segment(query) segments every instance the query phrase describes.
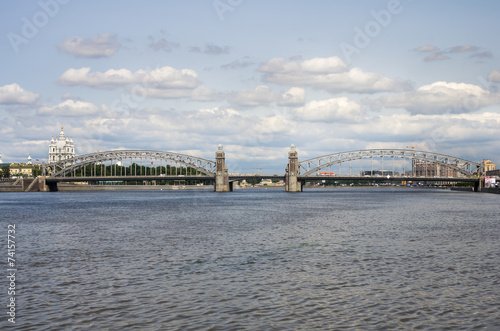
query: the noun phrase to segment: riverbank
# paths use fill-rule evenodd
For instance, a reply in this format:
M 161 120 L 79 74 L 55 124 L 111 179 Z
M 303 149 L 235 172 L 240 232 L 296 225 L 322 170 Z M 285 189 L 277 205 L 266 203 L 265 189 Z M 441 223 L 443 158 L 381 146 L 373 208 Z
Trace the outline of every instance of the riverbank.
M 58 191 L 110 191 L 133 190 L 213 190 L 213 185 L 205 185 L 201 186 L 195 185 L 87 185 L 65 184 L 58 184 Z
M 201 186 L 197 185 L 86 185 L 66 183 L 61 183 L 57 186 L 59 191 L 126 191 L 135 190 L 139 191 L 148 190 L 208 190 L 213 191 L 213 185 L 205 185 Z M 309 189 L 356 188 L 367 188 L 380 189 L 389 188 L 412 189 L 412 187 L 400 186 L 386 186 L 382 185 L 380 186 L 306 186 L 303 188 L 307 190 Z M 5 182 L 0 184 L 0 192 L 24 192 L 22 185 L 14 185 Z M 435 187 L 429 187 L 429 189 L 449 189 L 453 191 L 473 192 L 473 187 L 453 187 L 449 188 Z M 480 193 L 487 193 L 500 194 L 500 188 L 482 188 Z M 284 189 L 284 186 L 254 186 L 255 189 Z M 245 189 L 246 187 L 235 186 L 234 190 Z
M 201 186 L 197 185 L 90 185 L 72 184 L 60 183 L 58 186 L 58 191 L 118 191 L 141 190 L 213 190 L 214 189 L 213 185 L 205 185 Z M 24 192 L 22 185 L 12 185 L 10 182 L 7 186 L 5 182 L 0 185 L 0 192 Z
M 480 193 L 485 193 L 500 194 L 500 188 L 481 188 Z M 472 191 L 473 193 L 473 188 L 471 187 L 452 187 L 451 190 L 456 191 L 470 192 Z

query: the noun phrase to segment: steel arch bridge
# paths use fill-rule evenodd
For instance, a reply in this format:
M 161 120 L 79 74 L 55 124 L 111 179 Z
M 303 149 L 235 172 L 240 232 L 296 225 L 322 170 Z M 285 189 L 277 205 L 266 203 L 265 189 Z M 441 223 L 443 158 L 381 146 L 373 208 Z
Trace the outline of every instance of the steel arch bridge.
M 103 165 L 118 165 L 122 166 L 128 164 L 130 165 L 149 166 L 177 165 L 193 169 L 202 174 L 208 176 L 215 176 L 215 162 L 197 157 L 183 154 L 165 151 L 133 150 L 116 150 L 112 151 L 99 152 L 83 155 L 49 164 L 47 166 L 50 170 L 50 174 L 49 178 L 59 178 L 68 175 L 75 174 L 79 171 L 83 171 L 88 166 L 94 166 L 94 168 Z
M 452 169 L 467 177 L 473 176 L 474 172 L 482 172 L 481 163 L 470 161 L 464 159 L 436 153 L 424 151 L 420 151 L 404 149 L 369 149 L 365 150 L 361 150 L 337 153 L 318 157 L 311 159 L 299 162 L 299 169 L 305 172 L 300 175 L 306 176 L 314 174 L 323 169 L 334 165 L 361 159 L 390 158 L 405 159 L 423 163 L 436 164 Z

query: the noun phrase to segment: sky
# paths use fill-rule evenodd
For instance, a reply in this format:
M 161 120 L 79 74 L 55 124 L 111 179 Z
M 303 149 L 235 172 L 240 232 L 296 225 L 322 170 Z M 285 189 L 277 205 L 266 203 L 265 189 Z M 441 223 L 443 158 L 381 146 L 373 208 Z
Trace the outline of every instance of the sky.
M 4 162 L 23 162 L 30 152 L 32 158 L 47 162 L 50 139 L 59 135 L 61 127 L 75 142 L 77 155 L 117 149 L 141 149 L 177 152 L 214 160 L 218 144 L 224 145 L 229 172 L 283 174 L 291 144 L 296 144 L 300 161 L 331 153 L 377 148 L 415 148 L 476 161 L 488 159 L 500 165 L 500 45 L 498 41 L 500 1 L 438 1 L 384 0 L 360 1 L 236 0 L 150 1 L 38 0 L 38 1 L 0 1 L 0 155 Z

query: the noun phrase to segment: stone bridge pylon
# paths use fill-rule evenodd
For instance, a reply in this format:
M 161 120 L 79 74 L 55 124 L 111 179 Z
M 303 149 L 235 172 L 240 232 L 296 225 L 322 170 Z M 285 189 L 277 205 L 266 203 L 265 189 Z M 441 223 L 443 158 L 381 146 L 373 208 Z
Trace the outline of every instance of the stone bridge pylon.
M 225 153 L 223 150 L 223 146 L 219 144 L 216 154 L 216 164 L 215 183 L 214 192 L 227 192 L 232 191 L 230 186 L 229 179 L 228 169 L 225 163 Z
M 285 192 L 302 192 L 303 188 L 302 182 L 298 180 L 299 170 L 300 172 L 300 166 L 298 158 L 298 152 L 296 151 L 296 147 L 293 143 L 291 146 L 291 150 L 289 151 L 288 164 L 286 168 L 285 179 Z

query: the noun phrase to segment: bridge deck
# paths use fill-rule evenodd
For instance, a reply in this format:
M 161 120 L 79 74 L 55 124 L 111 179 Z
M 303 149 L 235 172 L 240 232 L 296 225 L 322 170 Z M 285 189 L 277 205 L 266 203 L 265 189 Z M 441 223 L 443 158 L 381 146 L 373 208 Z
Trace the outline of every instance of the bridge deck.
M 432 177 L 400 176 L 340 176 L 310 175 L 306 176 L 302 176 L 298 175 L 298 180 L 312 181 L 317 180 L 359 180 L 382 181 L 412 181 L 451 182 L 478 182 L 480 178 L 476 177 L 471 178 L 461 177 Z
M 110 181 L 143 181 L 158 180 L 156 181 L 165 180 L 214 180 L 213 176 L 200 175 L 196 176 L 173 176 L 167 175 L 165 176 L 110 176 L 76 177 L 47 177 L 46 180 L 48 182 L 87 182 Z
M 304 181 L 335 180 L 335 181 L 344 180 L 359 180 L 382 181 L 409 181 L 452 182 L 477 182 L 481 179 L 477 177 L 468 178 L 462 177 L 420 177 L 398 176 L 336 176 L 314 175 L 301 176 L 299 175 L 297 180 Z M 71 177 L 47 177 L 46 182 L 86 182 L 109 181 L 146 181 L 155 180 L 159 181 L 164 180 L 214 180 L 214 176 L 200 175 L 176 176 L 164 175 L 166 176 L 117 176 Z M 229 175 L 229 181 L 237 181 L 247 179 L 269 179 L 284 180 L 286 176 L 273 174 L 273 175 L 256 174 L 254 175 Z

